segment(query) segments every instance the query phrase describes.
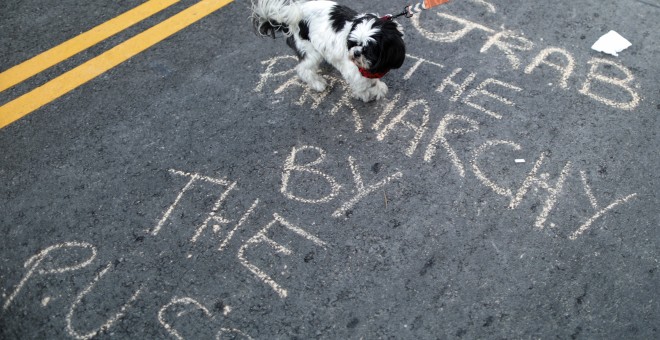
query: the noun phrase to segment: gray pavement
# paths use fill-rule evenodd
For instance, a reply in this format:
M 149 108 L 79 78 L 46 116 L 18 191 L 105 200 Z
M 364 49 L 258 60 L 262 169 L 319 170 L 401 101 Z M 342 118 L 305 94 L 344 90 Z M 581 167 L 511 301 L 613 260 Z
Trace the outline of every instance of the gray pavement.
M 660 335 L 658 196 L 660 85 L 660 1 L 497 1 L 455 0 L 411 20 L 402 18 L 409 54 L 403 68 L 384 77 L 390 89 L 387 100 L 367 104 L 352 99 L 334 69 L 324 69 L 332 88 L 321 94 L 311 93 L 296 80 L 293 53 L 282 40 L 255 37 L 248 20 L 249 1 L 233 2 L 0 131 L 0 250 L 0 339 L 128 339 L 226 339 L 457 339 L 657 339 Z M 138 5 L 140 1 L 4 1 L 0 5 L 0 72 Z M 195 3 L 185 0 L 0 95 L 3 104 Z M 632 41 L 632 46 L 615 57 L 590 50 L 592 44 L 611 29 Z M 404 1 L 351 1 L 357 11 L 399 12 Z

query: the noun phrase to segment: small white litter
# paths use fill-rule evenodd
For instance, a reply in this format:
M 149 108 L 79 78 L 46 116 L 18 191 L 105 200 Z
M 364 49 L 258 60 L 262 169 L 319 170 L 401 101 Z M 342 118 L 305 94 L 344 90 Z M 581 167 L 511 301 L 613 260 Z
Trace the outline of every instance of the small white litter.
M 606 34 L 601 37 L 595 42 L 591 48 L 596 51 L 606 53 L 614 56 L 618 56 L 618 52 L 620 52 L 624 50 L 632 45 L 629 41 L 615 31 L 611 30 Z
M 525 159 L 515 159 L 515 163 L 524 163 L 526 162 Z

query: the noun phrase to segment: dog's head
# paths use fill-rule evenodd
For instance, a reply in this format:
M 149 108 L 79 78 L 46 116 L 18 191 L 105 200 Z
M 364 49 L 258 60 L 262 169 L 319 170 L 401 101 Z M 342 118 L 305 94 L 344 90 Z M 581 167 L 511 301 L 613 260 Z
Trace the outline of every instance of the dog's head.
M 386 17 L 380 18 L 371 14 L 360 16 L 354 21 L 347 43 L 349 52 L 349 57 L 361 70 L 365 70 L 373 74 L 383 74 L 392 69 L 396 69 L 401 67 L 405 59 L 405 45 L 403 39 L 403 31 L 400 25 L 391 19 Z

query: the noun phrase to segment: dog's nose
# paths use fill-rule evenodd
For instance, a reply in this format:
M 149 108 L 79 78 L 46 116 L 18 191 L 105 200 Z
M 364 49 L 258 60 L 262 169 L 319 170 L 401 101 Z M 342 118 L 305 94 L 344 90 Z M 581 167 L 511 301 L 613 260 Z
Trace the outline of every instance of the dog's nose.
M 356 57 L 360 57 L 362 54 L 363 53 L 359 50 L 355 50 L 357 51 L 354 51 L 354 56 Z

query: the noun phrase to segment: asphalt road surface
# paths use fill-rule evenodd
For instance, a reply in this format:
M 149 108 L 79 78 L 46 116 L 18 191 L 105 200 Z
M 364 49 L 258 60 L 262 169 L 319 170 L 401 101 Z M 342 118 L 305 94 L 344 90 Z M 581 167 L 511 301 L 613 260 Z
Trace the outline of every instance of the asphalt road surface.
M 323 68 L 330 85 L 324 94 L 311 92 L 295 77 L 296 58 L 283 39 L 260 38 L 252 31 L 248 1 L 85 1 L 3 0 L 0 4 L 0 204 L 0 338 L 5 339 L 437 339 L 656 339 L 660 337 L 659 127 L 660 1 L 596 1 L 456 0 L 400 22 L 405 27 L 408 56 L 403 67 L 382 78 L 390 86 L 386 100 L 367 104 L 353 99 L 336 70 Z M 612 29 L 633 43 L 617 57 L 591 50 L 592 43 Z M 360 12 L 398 13 L 406 3 L 390 0 L 345 2 Z M 39 55 L 34 67 L 13 68 Z M 72 38 L 74 43 L 47 54 Z

